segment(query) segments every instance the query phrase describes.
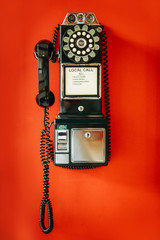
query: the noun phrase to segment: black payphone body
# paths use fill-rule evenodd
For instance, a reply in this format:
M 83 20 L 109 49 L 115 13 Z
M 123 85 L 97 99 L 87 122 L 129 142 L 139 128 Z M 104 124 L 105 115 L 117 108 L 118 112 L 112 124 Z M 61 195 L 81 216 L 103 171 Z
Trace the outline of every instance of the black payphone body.
M 54 165 L 69 168 L 90 168 L 107 165 L 110 157 L 110 119 L 108 78 L 107 61 L 107 45 L 105 33 L 103 26 L 98 22 L 94 13 L 90 12 L 88 13 L 68 13 L 65 18 L 62 24 L 57 27 L 55 31 L 52 43 L 46 40 L 38 42 L 35 49 L 35 54 L 38 60 L 39 90 L 37 97 L 37 103 L 44 108 L 45 113 L 44 118 L 44 124 L 45 128 L 42 132 L 41 145 L 41 158 L 44 168 L 44 196 L 41 203 L 40 222 L 41 228 L 43 232 L 47 233 L 51 231 L 53 227 L 52 209 L 49 197 L 49 180 L 48 176 L 49 162 L 54 159 Z M 52 150 L 52 145 L 49 134 L 50 128 L 48 114 L 48 107 L 54 103 L 54 95 L 49 89 L 49 59 L 54 63 L 58 57 L 60 64 L 60 112 L 54 122 L 54 150 Z M 44 214 L 46 203 L 48 208 L 49 220 L 49 226 L 47 229 L 44 224 Z M 102 112 L 102 85 L 104 90 L 104 95 L 105 117 Z M 56 54 L 56 45 L 58 33 L 60 41 L 60 49 Z

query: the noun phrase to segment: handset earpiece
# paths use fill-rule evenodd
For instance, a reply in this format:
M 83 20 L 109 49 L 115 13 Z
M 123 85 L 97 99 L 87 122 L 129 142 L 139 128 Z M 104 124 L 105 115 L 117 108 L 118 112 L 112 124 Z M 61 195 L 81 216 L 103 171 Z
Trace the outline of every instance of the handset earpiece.
M 36 97 L 36 101 L 38 105 L 44 107 L 48 107 L 53 105 L 55 100 L 54 94 L 49 90 L 49 60 L 54 56 L 55 52 L 53 45 L 50 41 L 46 40 L 42 40 L 38 42 L 35 47 L 35 53 L 34 51 L 35 56 L 38 60 L 38 74 L 39 88 L 39 92 Z

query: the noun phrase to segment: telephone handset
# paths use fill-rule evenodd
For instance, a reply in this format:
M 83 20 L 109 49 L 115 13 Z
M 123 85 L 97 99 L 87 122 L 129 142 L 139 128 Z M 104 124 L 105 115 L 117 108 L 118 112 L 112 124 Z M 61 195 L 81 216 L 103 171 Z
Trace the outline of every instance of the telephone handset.
M 55 100 L 54 95 L 50 90 L 49 92 L 49 61 L 52 57 L 55 50 L 53 47 L 53 44 L 47 40 L 42 40 L 38 42 L 35 48 L 35 55 L 38 60 L 38 68 L 39 92 L 36 97 L 37 104 L 43 107 L 53 106 L 54 100 Z
M 38 42 L 35 48 L 35 54 L 38 60 L 39 92 L 36 98 L 37 104 L 44 107 L 44 129 L 41 134 L 40 151 L 41 160 L 44 168 L 43 195 L 40 211 L 40 225 L 43 232 L 47 233 L 51 232 L 53 225 L 53 218 L 51 202 L 49 198 L 49 163 L 51 159 L 56 166 L 61 166 L 67 168 L 72 168 L 81 169 L 90 168 L 107 165 L 110 157 L 110 118 L 109 95 L 107 61 L 107 45 L 105 33 L 102 25 L 98 22 L 94 13 L 68 13 L 65 18 L 62 24 L 58 26 L 55 30 L 53 38 L 53 43 L 47 40 L 42 40 Z M 50 139 L 50 127 L 48 114 L 48 107 L 52 106 L 54 102 L 54 95 L 49 89 L 49 59 L 54 63 L 58 57 L 60 64 L 60 112 L 54 122 L 54 153 L 52 147 L 52 142 Z M 47 205 L 49 224 L 47 229 L 44 224 L 45 206 Z M 102 79 L 104 84 L 104 93 L 105 117 L 102 112 Z M 60 49 L 56 54 L 56 46 L 58 34 L 60 41 Z

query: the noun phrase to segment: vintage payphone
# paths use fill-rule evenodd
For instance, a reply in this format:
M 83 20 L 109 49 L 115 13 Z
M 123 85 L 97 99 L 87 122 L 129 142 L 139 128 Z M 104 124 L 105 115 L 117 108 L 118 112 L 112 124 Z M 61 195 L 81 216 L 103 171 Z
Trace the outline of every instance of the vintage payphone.
M 90 168 L 107 165 L 110 157 L 110 124 L 109 95 L 107 61 L 107 45 L 105 33 L 103 26 L 98 22 L 94 13 L 68 13 L 65 18 L 62 24 L 55 29 L 53 38 L 53 42 L 46 40 L 42 40 L 36 44 L 35 51 L 35 55 L 38 60 L 39 92 L 36 98 L 37 103 L 44 108 L 44 129 L 41 134 L 40 151 L 41 159 L 44 168 L 43 197 L 40 210 L 40 225 L 43 232 L 48 233 L 53 229 L 53 218 L 51 202 L 49 198 L 49 163 L 51 159 L 56 166 L 61 166 L 67 168 L 75 168 L 81 169 Z M 48 113 L 48 107 L 54 104 L 54 95 L 49 89 L 49 60 L 55 62 L 58 57 L 60 64 L 60 112 L 54 122 L 54 151 L 50 137 L 50 127 Z M 45 206 L 47 204 L 49 224 L 48 228 L 44 226 Z M 104 93 L 104 98 L 105 116 L 102 112 L 102 86 Z M 56 52 L 56 46 L 58 35 L 60 40 L 60 47 L 58 52 Z

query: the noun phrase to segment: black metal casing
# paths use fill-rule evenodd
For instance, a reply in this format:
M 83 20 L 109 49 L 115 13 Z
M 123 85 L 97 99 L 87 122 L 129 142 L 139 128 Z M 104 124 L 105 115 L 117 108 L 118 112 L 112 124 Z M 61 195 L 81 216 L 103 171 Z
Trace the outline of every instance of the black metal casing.
M 108 165 L 109 155 L 109 129 L 109 123 L 102 113 L 102 34 L 103 28 L 98 22 L 95 16 L 95 20 L 94 24 L 85 24 L 87 23 L 80 24 L 76 23 L 74 24 L 68 24 L 67 20 L 63 22 L 60 26 L 60 50 L 59 54 L 60 66 L 60 112 L 54 122 L 55 134 L 54 148 L 55 150 L 55 158 L 54 165 L 59 166 L 70 168 L 89 168 Z M 72 149 L 76 147 L 73 145 L 73 141 L 71 132 L 75 130 L 72 129 L 78 129 L 81 131 L 90 129 L 103 132 L 105 136 L 104 141 L 104 147 L 103 152 L 105 152 L 105 157 L 103 158 L 103 162 L 98 160 L 96 161 L 92 161 L 93 159 L 86 161 L 73 162 Z M 65 91 L 66 86 L 65 71 L 66 67 L 77 68 L 97 68 L 97 94 L 93 95 L 87 95 L 83 94 L 77 95 L 67 95 Z M 93 31 L 92 39 L 94 48 L 89 51 L 94 52 L 93 57 L 89 54 L 87 55 L 88 59 L 86 62 L 81 54 L 80 60 L 76 62 L 76 58 L 70 46 L 71 40 L 74 36 L 72 35 L 77 32 L 77 39 L 79 30 L 82 34 L 84 27 L 87 35 Z M 69 137 L 67 139 L 67 150 L 58 150 L 58 139 L 57 134 L 59 127 L 63 127 L 64 126 Z M 64 158 L 67 154 L 67 163 L 66 160 L 62 163 L 57 161 L 58 157 Z M 83 105 L 83 109 L 81 112 L 78 108 Z M 71 57 L 68 57 L 70 51 L 71 53 Z M 95 48 L 98 43 L 98 49 Z M 91 139 L 91 141 L 94 142 L 94 138 Z M 68 29 L 71 33 L 69 36 Z M 79 29 L 76 32 L 76 28 Z
M 72 114 L 81 116 L 84 115 L 92 115 L 90 114 L 97 115 L 101 115 L 102 109 L 102 103 L 101 98 L 93 99 L 85 99 L 81 97 L 83 96 L 76 96 L 80 98 L 78 99 L 67 99 L 61 98 L 60 103 L 60 112 L 65 115 Z M 68 58 L 65 54 L 63 50 L 63 39 L 67 30 L 71 28 L 74 32 L 74 25 L 72 26 L 61 25 L 60 28 L 60 61 L 61 67 L 64 63 L 64 67 L 65 69 L 65 64 L 70 65 L 73 67 L 80 66 L 95 66 L 95 64 L 102 64 L 102 33 L 95 33 L 99 36 L 100 40 L 99 42 L 100 48 L 94 58 L 89 60 L 87 63 L 81 62 L 77 63 L 73 62 L 73 60 Z M 90 25 L 92 26 L 88 26 L 88 31 L 91 29 L 96 29 L 102 25 Z M 83 113 L 78 111 L 78 106 L 83 104 L 84 108 L 84 109 Z M 60 72 L 61 78 L 62 80 L 62 67 Z M 82 28 L 83 24 L 76 24 L 78 25 Z M 62 83 L 63 79 L 61 82 L 61 91 L 62 89 Z M 91 97 L 86 95 L 85 97 Z M 97 70 L 100 71 L 100 69 Z M 98 88 L 99 90 L 99 85 Z

